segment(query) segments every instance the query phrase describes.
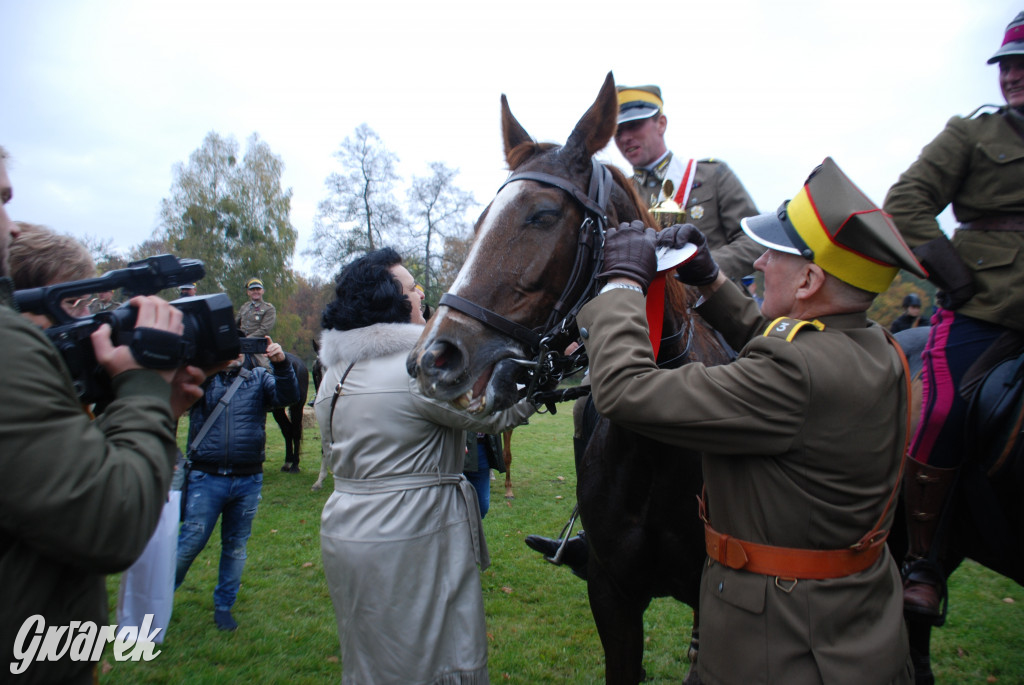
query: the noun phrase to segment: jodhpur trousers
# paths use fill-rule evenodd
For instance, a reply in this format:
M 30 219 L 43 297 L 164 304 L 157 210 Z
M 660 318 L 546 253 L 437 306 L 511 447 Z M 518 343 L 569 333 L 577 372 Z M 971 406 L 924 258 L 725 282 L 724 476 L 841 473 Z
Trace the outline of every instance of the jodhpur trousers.
M 181 585 L 192 562 L 209 540 L 218 518 L 222 515 L 221 526 L 221 552 L 218 583 L 213 594 L 215 610 L 230 610 L 236 600 L 247 555 L 246 548 L 261 497 L 263 474 L 233 476 L 208 474 L 193 469 L 188 472 L 185 509 L 178 538 L 175 590 Z
M 953 468 L 959 466 L 968 448 L 964 439 L 965 424 L 968 402 L 960 394 L 959 390 L 964 374 L 972 364 L 1005 330 L 1000 326 L 938 308 L 932 318 L 932 326 L 926 347 L 922 354 L 922 411 L 920 421 L 909 448 L 909 455 L 919 462 L 941 468 Z

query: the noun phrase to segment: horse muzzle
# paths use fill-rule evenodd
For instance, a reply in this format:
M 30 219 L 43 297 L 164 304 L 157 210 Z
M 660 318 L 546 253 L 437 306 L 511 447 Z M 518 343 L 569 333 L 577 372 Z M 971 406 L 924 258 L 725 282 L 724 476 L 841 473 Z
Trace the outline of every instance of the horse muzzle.
M 517 400 L 519 380 L 526 374 L 523 368 L 513 357 L 520 356 L 519 351 L 502 344 L 486 344 L 476 348 L 471 358 L 463 346 L 451 340 L 436 339 L 432 341 L 424 341 L 411 352 L 407 360 L 407 369 L 410 375 L 417 380 L 421 392 L 430 398 L 449 401 L 459 409 L 475 414 L 483 414 L 509 407 Z

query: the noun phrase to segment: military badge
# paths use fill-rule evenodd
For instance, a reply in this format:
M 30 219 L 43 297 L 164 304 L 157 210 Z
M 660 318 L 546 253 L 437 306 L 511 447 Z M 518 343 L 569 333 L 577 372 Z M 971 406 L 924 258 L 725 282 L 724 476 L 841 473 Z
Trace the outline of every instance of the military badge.
M 695 220 L 700 220 L 704 215 L 704 209 L 702 205 L 694 205 L 689 211 L 691 218 Z

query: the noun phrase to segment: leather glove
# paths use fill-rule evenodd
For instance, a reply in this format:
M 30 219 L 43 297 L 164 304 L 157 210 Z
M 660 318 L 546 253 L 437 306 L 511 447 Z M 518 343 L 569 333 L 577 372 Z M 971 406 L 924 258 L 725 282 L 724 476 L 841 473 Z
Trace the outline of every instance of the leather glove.
M 976 291 L 973 274 L 968 266 L 956 251 L 948 237 L 942 236 L 925 243 L 913 249 L 914 254 L 929 273 L 928 279 L 941 289 L 936 298 L 939 306 L 948 310 L 956 310 L 972 298 Z
M 692 224 L 676 224 L 659 232 L 657 238 L 657 247 L 664 247 L 680 248 L 687 243 L 692 243 L 698 248 L 696 254 L 676 269 L 678 280 L 689 285 L 700 286 L 709 285 L 715 281 L 720 271 L 719 267 L 710 252 L 704 234 Z
M 614 277 L 625 277 L 636 281 L 646 292 L 656 273 L 657 263 L 655 252 L 656 231 L 652 228 L 645 227 L 642 221 L 635 220 L 630 223 L 621 223 L 618 228 L 609 228 L 605 235 L 604 256 L 604 270 L 597 275 L 598 280 L 605 282 Z

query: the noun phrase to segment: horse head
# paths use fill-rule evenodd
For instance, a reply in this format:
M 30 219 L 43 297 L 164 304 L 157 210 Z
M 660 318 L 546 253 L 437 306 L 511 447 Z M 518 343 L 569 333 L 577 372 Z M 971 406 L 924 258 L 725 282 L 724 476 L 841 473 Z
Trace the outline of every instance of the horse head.
M 594 219 L 619 222 L 639 218 L 644 211 L 622 173 L 593 162 L 593 156 L 607 145 L 615 132 L 618 107 L 613 76 L 609 73 L 594 103 L 581 118 L 563 146 L 535 142 L 512 114 L 505 96 L 501 97 L 504 152 L 511 175 L 476 222 L 474 243 L 465 264 L 408 359 L 408 369 L 426 395 L 453 402 L 473 412 L 492 411 L 512 405 L 519 394 L 517 386 L 528 383 L 528 360 L 538 355 L 537 344 L 559 322 L 550 320 L 586 297 L 603 243 L 603 230 L 593 231 Z M 592 197 L 594 184 L 602 187 L 600 204 Z

